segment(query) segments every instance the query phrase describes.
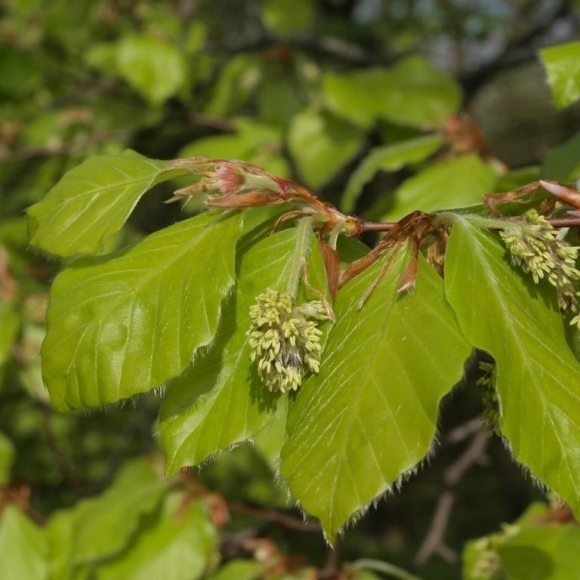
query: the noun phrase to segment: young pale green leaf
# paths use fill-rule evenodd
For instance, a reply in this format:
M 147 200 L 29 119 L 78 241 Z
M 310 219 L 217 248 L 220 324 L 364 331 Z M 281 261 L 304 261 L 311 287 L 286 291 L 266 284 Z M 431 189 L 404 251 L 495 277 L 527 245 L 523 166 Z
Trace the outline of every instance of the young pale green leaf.
M 314 110 L 306 110 L 295 117 L 289 129 L 288 142 L 289 149 L 297 165 L 300 174 L 309 186 L 316 188 L 323 186 L 353 157 L 362 146 L 365 134 L 362 130 L 338 117 L 325 113 L 321 113 Z
M 152 234 L 136 245 L 107 256 L 80 260 L 58 275 L 53 285 L 47 319 L 47 335 L 42 347 L 43 375 L 54 406 L 61 411 L 111 402 L 150 390 L 181 374 L 190 362 L 195 349 L 211 342 L 218 325 L 221 303 L 234 284 L 235 248 L 243 226 L 243 214 L 202 214 Z
M 342 210 L 348 213 L 353 211 L 357 198 L 360 194 L 364 185 L 379 171 L 397 171 L 407 165 L 420 162 L 434 153 L 444 143 L 441 135 L 435 134 L 420 137 L 372 149 L 369 154 L 352 174 L 346 186 L 342 199 Z
M 76 563 L 90 562 L 114 555 L 120 552 L 128 545 L 134 534 L 140 530 L 144 517 L 156 511 L 168 487 L 161 481 L 153 465 L 145 459 L 138 459 L 124 465 L 112 484 L 101 496 L 85 500 L 78 505 L 74 519 L 74 529 L 71 552 Z
M 415 210 L 430 212 L 445 208 L 452 208 L 464 206 L 480 202 L 483 195 L 492 191 L 497 176 L 493 168 L 485 163 L 475 154 L 470 154 L 435 164 L 405 181 L 394 195 L 393 204 L 389 210 L 383 217 L 385 221 L 397 220 Z
M 444 119 L 455 112 L 459 106 L 461 98 L 461 91 L 456 81 L 447 74 L 435 68 L 425 59 L 418 57 L 411 57 L 399 61 L 394 67 L 387 69 L 374 68 L 345 75 L 327 74 L 323 81 L 323 90 L 328 107 L 336 114 L 364 128 L 369 128 L 380 118 L 404 125 L 415 126 L 421 128 L 439 126 L 443 123 Z
M 46 580 L 48 576 L 48 567 L 47 563 L 48 551 L 46 540 L 41 529 L 30 521 L 28 517 L 21 512 L 13 505 L 7 504 L 0 515 L 0 579 L 15 579 Z
M 546 70 L 549 84 L 552 90 L 554 102 L 557 108 L 563 109 L 577 101 L 580 97 L 580 42 L 569 43 L 547 48 L 540 51 L 541 58 Z
M 250 350 L 246 334 L 250 326 L 249 311 L 257 295 L 271 287 L 284 291 L 290 278 L 300 272 L 300 260 L 303 256 L 308 262 L 309 281 L 317 288 L 325 289 L 323 264 L 315 238 L 308 237 L 305 244 L 297 241 L 296 229 L 289 229 L 266 238 L 247 251 L 241 259 L 236 295 L 224 305 L 222 321 L 214 346 L 207 353 L 195 359 L 191 371 L 169 384 L 161 409 L 159 429 L 167 460 L 167 472 L 171 474 L 184 466 L 199 464 L 209 456 L 234 444 L 252 437 L 270 421 L 277 408 L 279 395 L 270 393 L 260 382 L 255 369 L 250 360 Z
M 449 241 L 445 267 L 447 296 L 456 313 L 464 333 L 475 346 L 490 353 L 497 363 L 497 388 L 502 410 L 501 429 L 516 458 L 528 467 L 534 475 L 568 501 L 576 513 L 580 513 L 580 427 L 580 367 L 567 345 L 552 286 L 534 285 L 529 277 L 510 266 L 504 247 L 490 234 L 475 227 L 465 218 L 457 216 Z
M 162 103 L 170 97 L 176 95 L 187 81 L 188 73 L 191 68 L 181 50 L 153 35 L 134 35 L 123 37 L 117 46 L 116 63 L 118 72 L 146 99 L 154 105 Z
M 195 580 L 202 577 L 216 557 L 217 537 L 216 529 L 200 502 L 193 502 L 183 493 L 174 493 L 166 496 L 159 511 L 144 518 L 141 522 L 135 539 L 128 548 L 113 559 L 107 560 L 98 566 L 98 580 L 150 580 L 156 578 L 167 580 Z
M 385 261 L 381 260 L 356 277 L 339 291 L 335 304 L 336 324 L 331 331 L 323 354 L 320 374 L 309 378 L 289 408 L 288 440 L 282 451 L 281 474 L 287 481 L 293 494 L 307 512 L 319 518 L 330 541 L 349 518 L 413 469 L 428 453 L 435 434 L 440 400 L 462 376 L 463 364 L 470 351 L 443 296 L 443 284 L 439 277 L 420 259 L 416 290 L 402 294 L 397 292 L 398 284 L 409 262 L 409 254 L 401 249 L 383 278 L 360 311 L 357 306 L 384 267 Z
M 28 209 L 28 223 L 31 244 L 51 254 L 62 256 L 102 253 L 108 238 L 119 231 L 144 193 L 156 184 L 179 174 L 187 174 L 187 169 L 171 169 L 165 161 L 151 160 L 132 151 L 127 151 L 120 155 L 106 155 L 90 157 L 81 164 L 68 172 L 48 193 L 45 198 Z

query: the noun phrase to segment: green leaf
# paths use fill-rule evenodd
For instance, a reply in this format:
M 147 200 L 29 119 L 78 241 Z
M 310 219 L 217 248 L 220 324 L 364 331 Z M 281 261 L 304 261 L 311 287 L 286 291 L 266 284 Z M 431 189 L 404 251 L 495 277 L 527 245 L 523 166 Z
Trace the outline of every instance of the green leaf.
M 529 277 L 511 267 L 506 257 L 506 251 L 492 235 L 475 227 L 465 218 L 455 216 L 456 221 L 448 244 L 445 271 L 447 296 L 456 313 L 464 333 L 475 346 L 490 353 L 497 363 L 497 388 L 502 410 L 501 430 L 516 458 L 527 466 L 533 474 L 569 502 L 576 513 L 580 513 L 580 456 L 576 451 L 580 446 L 580 397 L 576 389 L 580 381 L 580 367 L 566 343 L 561 317 L 558 308 L 554 289 L 548 285 L 534 285 Z
M 45 580 L 48 574 L 47 561 L 47 544 L 41 529 L 33 523 L 13 505 L 9 504 L 4 508 L 0 517 L 0 578 L 4 579 L 33 580 Z
M 442 125 L 445 118 L 452 114 L 458 109 L 461 99 L 461 91 L 458 84 L 451 76 L 435 68 L 422 57 L 410 57 L 400 61 L 390 69 L 377 68 L 346 74 L 328 73 L 323 80 L 323 90 L 327 106 L 336 114 L 364 128 L 370 128 L 378 119 L 382 119 L 405 125 L 423 128 Z
M 70 509 L 66 510 L 60 510 L 52 514 L 44 529 L 48 545 L 49 555 L 49 579 L 54 580 L 68 579 L 81 580 L 76 575 L 72 576 L 71 571 L 74 566 L 74 535 L 75 531 L 74 527 L 75 517 L 77 513 L 75 509 Z
M 275 35 L 281 37 L 287 37 L 306 31 L 312 26 L 315 14 L 312 0 L 263 0 L 262 13 L 262 18 L 267 28 Z
M 307 246 L 297 243 L 296 229 L 289 229 L 264 239 L 247 251 L 240 260 L 237 293 L 224 307 L 222 322 L 213 348 L 202 356 L 196 357 L 190 371 L 169 385 L 161 409 L 159 426 L 163 447 L 167 457 L 167 471 L 169 475 L 184 466 L 198 464 L 217 452 L 254 436 L 269 422 L 275 412 L 280 395 L 269 393 L 259 380 L 250 360 L 250 350 L 246 334 L 250 325 L 249 310 L 257 295 L 271 287 L 284 290 L 288 281 L 295 273 L 293 266 L 303 256 L 307 260 L 310 283 L 321 289 L 325 288 L 323 264 L 315 239 L 309 239 Z
M 564 182 L 575 182 L 580 176 L 580 133 L 578 133 L 562 144 L 549 150 L 542 165 L 541 172 L 542 179 L 551 179 Z
M 576 577 L 580 564 L 580 528 L 576 525 L 549 525 L 542 522 L 542 516 L 537 517 L 525 523 L 521 519 L 516 522 L 519 530 L 515 536 L 507 538 L 497 545 L 497 551 L 505 570 L 513 580 L 528 580 L 532 578 L 556 580 L 567 580 Z
M 111 485 L 101 496 L 83 501 L 78 505 L 75 516 L 72 553 L 76 563 L 90 562 L 118 553 L 126 547 L 135 533 L 140 533 L 144 517 L 157 509 L 167 488 L 160 479 L 153 465 L 147 459 L 137 459 L 125 464 Z
M 209 577 L 208 580 L 260 580 L 263 576 L 265 569 L 265 564 L 261 562 L 252 560 L 234 560 L 229 562 L 216 573 Z
M 282 134 L 279 128 L 252 121 L 248 119 L 239 118 L 234 121 L 238 132 L 234 134 L 217 135 L 196 140 L 180 150 L 179 157 L 205 156 L 216 158 L 242 159 L 247 162 L 253 163 L 278 176 L 289 177 L 291 172 L 288 163 L 281 155 L 282 141 Z
M 54 406 L 61 411 L 111 402 L 150 390 L 181 374 L 190 362 L 195 349 L 210 342 L 215 334 L 220 316 L 220 304 L 234 284 L 235 247 L 242 230 L 243 214 L 211 214 L 205 213 L 152 234 L 136 245 L 107 256 L 78 261 L 58 275 L 53 285 L 47 319 L 47 335 L 42 347 L 43 375 Z
M 408 254 L 400 249 L 392 264 L 361 310 L 356 307 L 385 265 L 385 259 L 380 260 L 342 288 L 337 296 L 334 308 L 337 321 L 330 334 L 323 354 L 320 374 L 306 381 L 289 410 L 287 443 L 282 451 L 281 474 L 289 484 L 292 493 L 307 512 L 319 518 L 329 542 L 349 518 L 415 468 L 428 452 L 436 432 L 439 402 L 462 376 L 463 364 L 470 351 L 443 296 L 443 281 L 420 259 L 416 290 L 402 294 L 397 292 L 397 286 L 409 262 Z
M 80 165 L 69 171 L 48 193 L 45 198 L 28 209 L 29 231 L 31 244 L 49 253 L 62 256 L 99 253 L 103 251 L 108 237 L 119 231 L 144 193 L 156 184 L 179 174 L 186 174 L 186 170 L 171 170 L 167 168 L 167 162 L 150 160 L 132 151 L 127 151 L 120 155 L 107 155 L 90 157 Z
M 573 42 L 544 49 L 540 51 L 541 58 L 547 73 L 547 78 L 552 91 L 554 102 L 557 108 L 562 109 L 567 107 L 577 101 L 580 97 L 580 42 Z
M 435 164 L 406 180 L 395 193 L 392 206 L 382 218 L 387 221 L 397 220 L 416 210 L 431 212 L 445 208 L 452 208 L 464 206 L 481 201 L 482 196 L 493 191 L 496 175 L 495 171 L 491 166 L 487 165 L 475 154 L 470 154 Z
M 404 141 L 372 149 L 356 170 L 352 174 L 345 189 L 342 199 L 342 208 L 344 212 L 352 212 L 357 198 L 360 194 L 364 185 L 371 180 L 378 171 L 397 171 L 407 165 L 421 162 L 435 152 L 443 144 L 443 139 L 438 133 Z
M 150 580 L 154 578 L 162 578 L 166 580 L 194 580 L 202 577 L 213 561 L 217 542 L 217 535 L 215 527 L 199 502 L 192 502 L 183 492 L 166 495 L 159 513 L 149 515 L 141 521 L 137 535 L 129 547 L 112 560 L 108 560 L 98 567 L 98 580 Z
M 8 484 L 11 477 L 11 471 L 14 459 L 14 447 L 11 441 L 4 433 L 0 432 L 0 487 Z
M 119 73 L 146 99 L 153 104 L 161 104 L 170 97 L 176 95 L 187 81 L 188 65 L 182 53 L 174 46 L 156 37 L 145 35 L 124 37 L 119 43 L 117 50 L 117 65 Z
M 364 132 L 347 122 L 334 116 L 311 109 L 302 112 L 294 118 L 289 129 L 288 142 L 289 150 L 297 165 L 300 174 L 310 187 L 317 188 L 323 186 L 356 154 L 363 144 Z

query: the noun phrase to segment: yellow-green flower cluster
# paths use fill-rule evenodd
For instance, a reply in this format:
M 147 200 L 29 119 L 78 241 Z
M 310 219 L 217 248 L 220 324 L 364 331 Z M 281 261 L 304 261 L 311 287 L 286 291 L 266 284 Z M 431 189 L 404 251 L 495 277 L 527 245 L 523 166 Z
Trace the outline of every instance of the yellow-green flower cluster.
M 291 390 L 297 390 L 301 383 L 304 372 L 308 370 L 313 373 L 319 373 L 321 349 L 320 338 L 322 333 L 317 327 L 317 322 L 308 319 L 324 320 L 328 317 L 321 301 L 308 302 L 298 306 L 290 295 L 271 289 L 256 297 L 256 302 L 250 309 L 251 326 L 247 333 L 251 350 L 251 360 L 258 363 L 258 373 L 263 384 L 271 391 L 280 391 L 284 393 Z
M 578 298 L 580 294 L 575 287 L 580 280 L 580 272 L 577 268 L 576 264 L 580 248 L 572 245 L 562 239 L 561 233 L 554 228 L 545 217 L 541 216 L 536 210 L 530 210 L 525 214 L 523 223 L 509 225 L 500 234 L 511 254 L 512 264 L 519 266 L 524 272 L 531 273 L 535 283 L 545 278 L 557 289 L 559 304 L 563 311 L 568 309 L 574 313 L 578 312 Z M 580 316 L 575 316 L 571 323 L 580 325 Z

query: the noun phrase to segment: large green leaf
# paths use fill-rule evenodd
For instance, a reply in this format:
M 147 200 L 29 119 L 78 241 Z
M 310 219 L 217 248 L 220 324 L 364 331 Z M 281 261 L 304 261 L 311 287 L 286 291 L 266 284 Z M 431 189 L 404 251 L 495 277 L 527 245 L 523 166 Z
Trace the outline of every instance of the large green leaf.
M 310 282 L 319 288 L 324 288 L 322 260 L 315 239 L 308 237 L 306 243 L 297 243 L 297 229 L 290 229 L 268 237 L 255 245 L 243 255 L 239 268 L 239 280 L 235 295 L 224 307 L 222 322 L 214 347 L 202 356 L 196 358 L 191 371 L 169 384 L 161 410 L 159 427 L 164 449 L 167 456 L 167 471 L 172 474 L 183 466 L 198 464 L 214 453 L 253 436 L 266 425 L 276 411 L 278 395 L 269 393 L 259 381 L 250 359 L 250 350 L 246 334 L 250 324 L 249 310 L 257 295 L 271 287 L 283 290 L 303 256 L 307 258 Z
M 112 560 L 108 560 L 98 567 L 98 580 L 150 580 L 154 578 L 162 578 L 166 580 L 195 580 L 203 576 L 204 572 L 210 567 L 215 557 L 217 535 L 215 527 L 200 502 L 192 502 L 182 493 L 174 493 L 166 496 L 159 512 L 142 519 L 135 541 L 127 549 Z
M 580 367 L 566 343 L 562 321 L 556 302 L 555 292 L 550 285 L 535 286 L 529 277 L 511 267 L 501 244 L 490 234 L 473 226 L 467 219 L 457 216 L 448 245 L 445 270 L 447 296 L 456 313 L 463 331 L 476 347 L 488 351 L 497 362 L 497 388 L 502 410 L 501 429 L 517 459 L 529 467 L 533 474 L 569 502 L 576 513 L 580 513 L 580 393 Z
M 151 160 L 132 151 L 127 151 L 120 155 L 105 155 L 91 157 L 67 173 L 48 193 L 45 198 L 28 209 L 30 241 L 32 245 L 52 254 L 63 256 L 100 253 L 104 250 L 107 238 L 119 231 L 144 193 L 157 183 L 179 174 L 185 174 L 188 170 L 167 170 L 167 162 Z
M 435 164 L 405 181 L 395 193 L 391 208 L 384 215 L 383 220 L 398 220 L 413 211 L 418 210 L 429 212 L 444 208 L 452 208 L 464 206 L 480 202 L 483 195 L 492 192 L 496 178 L 496 174 L 493 168 L 485 163 L 475 154 L 470 154 Z
M 443 138 L 438 134 L 420 137 L 372 149 L 356 170 L 352 174 L 345 189 L 342 199 L 342 209 L 345 213 L 353 211 L 356 199 L 360 194 L 364 185 L 380 170 L 385 171 L 397 171 L 406 165 L 422 161 L 435 152 L 443 144 Z
M 436 69 L 424 59 L 419 57 L 412 57 L 402 60 L 390 69 L 377 68 L 346 74 L 329 73 L 324 78 L 323 89 L 327 105 L 335 113 L 364 128 L 370 128 L 379 118 L 406 125 L 421 127 L 431 127 L 441 125 L 445 118 L 457 110 L 461 99 L 461 91 L 456 81 L 446 73 Z
M 332 115 L 314 110 L 306 110 L 295 117 L 289 129 L 288 142 L 289 149 L 296 163 L 299 173 L 309 186 L 316 188 L 323 186 L 356 154 L 363 144 L 364 134 L 360 129 L 341 119 Z
M 243 214 L 202 214 L 155 233 L 130 248 L 119 251 L 112 255 L 78 261 L 58 275 L 53 285 L 47 319 L 47 335 L 42 347 L 43 375 L 54 406 L 61 411 L 111 402 L 150 390 L 181 374 L 190 362 L 195 349 L 210 342 L 216 331 L 220 315 L 220 304 L 234 283 L 235 247 L 242 230 Z
M 540 51 L 541 58 L 546 69 L 549 84 L 552 90 L 553 97 L 556 107 L 562 109 L 576 102 L 580 97 L 580 42 L 573 42 L 566 44 L 547 48 Z
M 0 516 L 0 578 L 4 579 L 33 580 L 45 580 L 48 574 L 47 557 L 47 545 L 41 529 L 30 521 L 27 517 L 14 506 L 9 504 L 5 506 Z
M 83 501 L 78 505 L 74 519 L 74 532 L 71 553 L 76 563 L 88 562 L 115 555 L 128 545 L 133 535 L 139 531 L 144 517 L 156 510 L 167 490 L 167 486 L 161 481 L 153 465 L 147 459 L 137 459 L 123 466 L 112 484 L 101 496 Z
M 320 518 L 329 542 L 349 518 L 411 471 L 428 453 L 435 434 L 440 400 L 462 376 L 463 364 L 470 351 L 443 296 L 443 281 L 420 259 L 416 290 L 401 294 L 396 291 L 399 281 L 409 262 L 408 254 L 401 249 L 392 265 L 361 310 L 356 307 L 385 264 L 382 259 L 339 290 L 335 304 L 336 324 L 330 334 L 323 354 L 320 374 L 309 379 L 303 386 L 289 410 L 287 443 L 282 451 L 281 474 L 288 481 L 291 491 L 307 512 Z

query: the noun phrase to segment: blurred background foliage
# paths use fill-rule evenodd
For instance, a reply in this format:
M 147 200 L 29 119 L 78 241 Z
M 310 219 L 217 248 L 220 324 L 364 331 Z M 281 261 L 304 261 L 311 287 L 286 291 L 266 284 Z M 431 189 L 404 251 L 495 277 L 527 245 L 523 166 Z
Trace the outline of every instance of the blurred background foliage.
M 24 210 L 43 196 L 66 171 L 90 155 L 135 150 L 150 157 L 166 159 L 198 155 L 242 159 L 262 166 L 272 173 L 302 181 L 328 201 L 368 219 L 398 219 L 411 211 L 478 204 L 483 193 L 512 189 L 542 176 L 572 182 L 580 171 L 580 107 L 555 108 L 537 50 L 579 37 L 580 1 L 517 0 L 317 0 L 177 0 L 168 2 L 115 0 L 1 0 L 0 7 L 0 483 L 0 506 L 18 504 L 38 523 L 104 490 L 129 458 L 156 453 L 154 418 L 160 400 L 153 395 L 99 412 L 60 416 L 52 411 L 41 380 L 39 354 L 48 287 L 59 266 L 28 252 Z M 336 553 L 329 553 L 316 526 L 303 526 L 282 488 L 271 480 L 276 467 L 265 435 L 255 447 L 243 445 L 195 474 L 196 490 L 215 508 L 214 491 L 222 499 L 231 520 L 214 510 L 213 525 L 225 525 L 219 542 L 212 540 L 196 577 L 217 564 L 217 553 L 235 565 L 223 578 L 257 577 L 265 571 L 256 564 L 266 545 L 284 577 L 310 577 L 309 565 L 331 571 L 341 563 L 371 557 L 414 569 L 424 578 L 458 578 L 461 552 L 466 540 L 497 531 L 501 522 L 517 519 L 532 500 L 542 498 L 497 439 L 480 438 L 477 417 L 482 407 L 473 390 L 458 387 L 443 407 L 437 455 L 394 495 L 381 502 L 339 540 Z M 134 239 L 180 219 L 180 207 L 163 205 L 172 188 L 164 185 L 142 199 L 124 235 Z M 449 508 L 443 543 L 428 544 L 433 517 Z M 479 444 L 460 480 L 453 479 L 457 462 Z M 101 578 L 127 575 L 111 559 Z M 253 562 L 239 563 L 236 557 L 254 555 Z M 184 210 L 192 214 L 201 208 L 192 202 Z M 351 577 L 374 578 L 351 569 Z M 78 566 L 89 568 L 94 553 Z

